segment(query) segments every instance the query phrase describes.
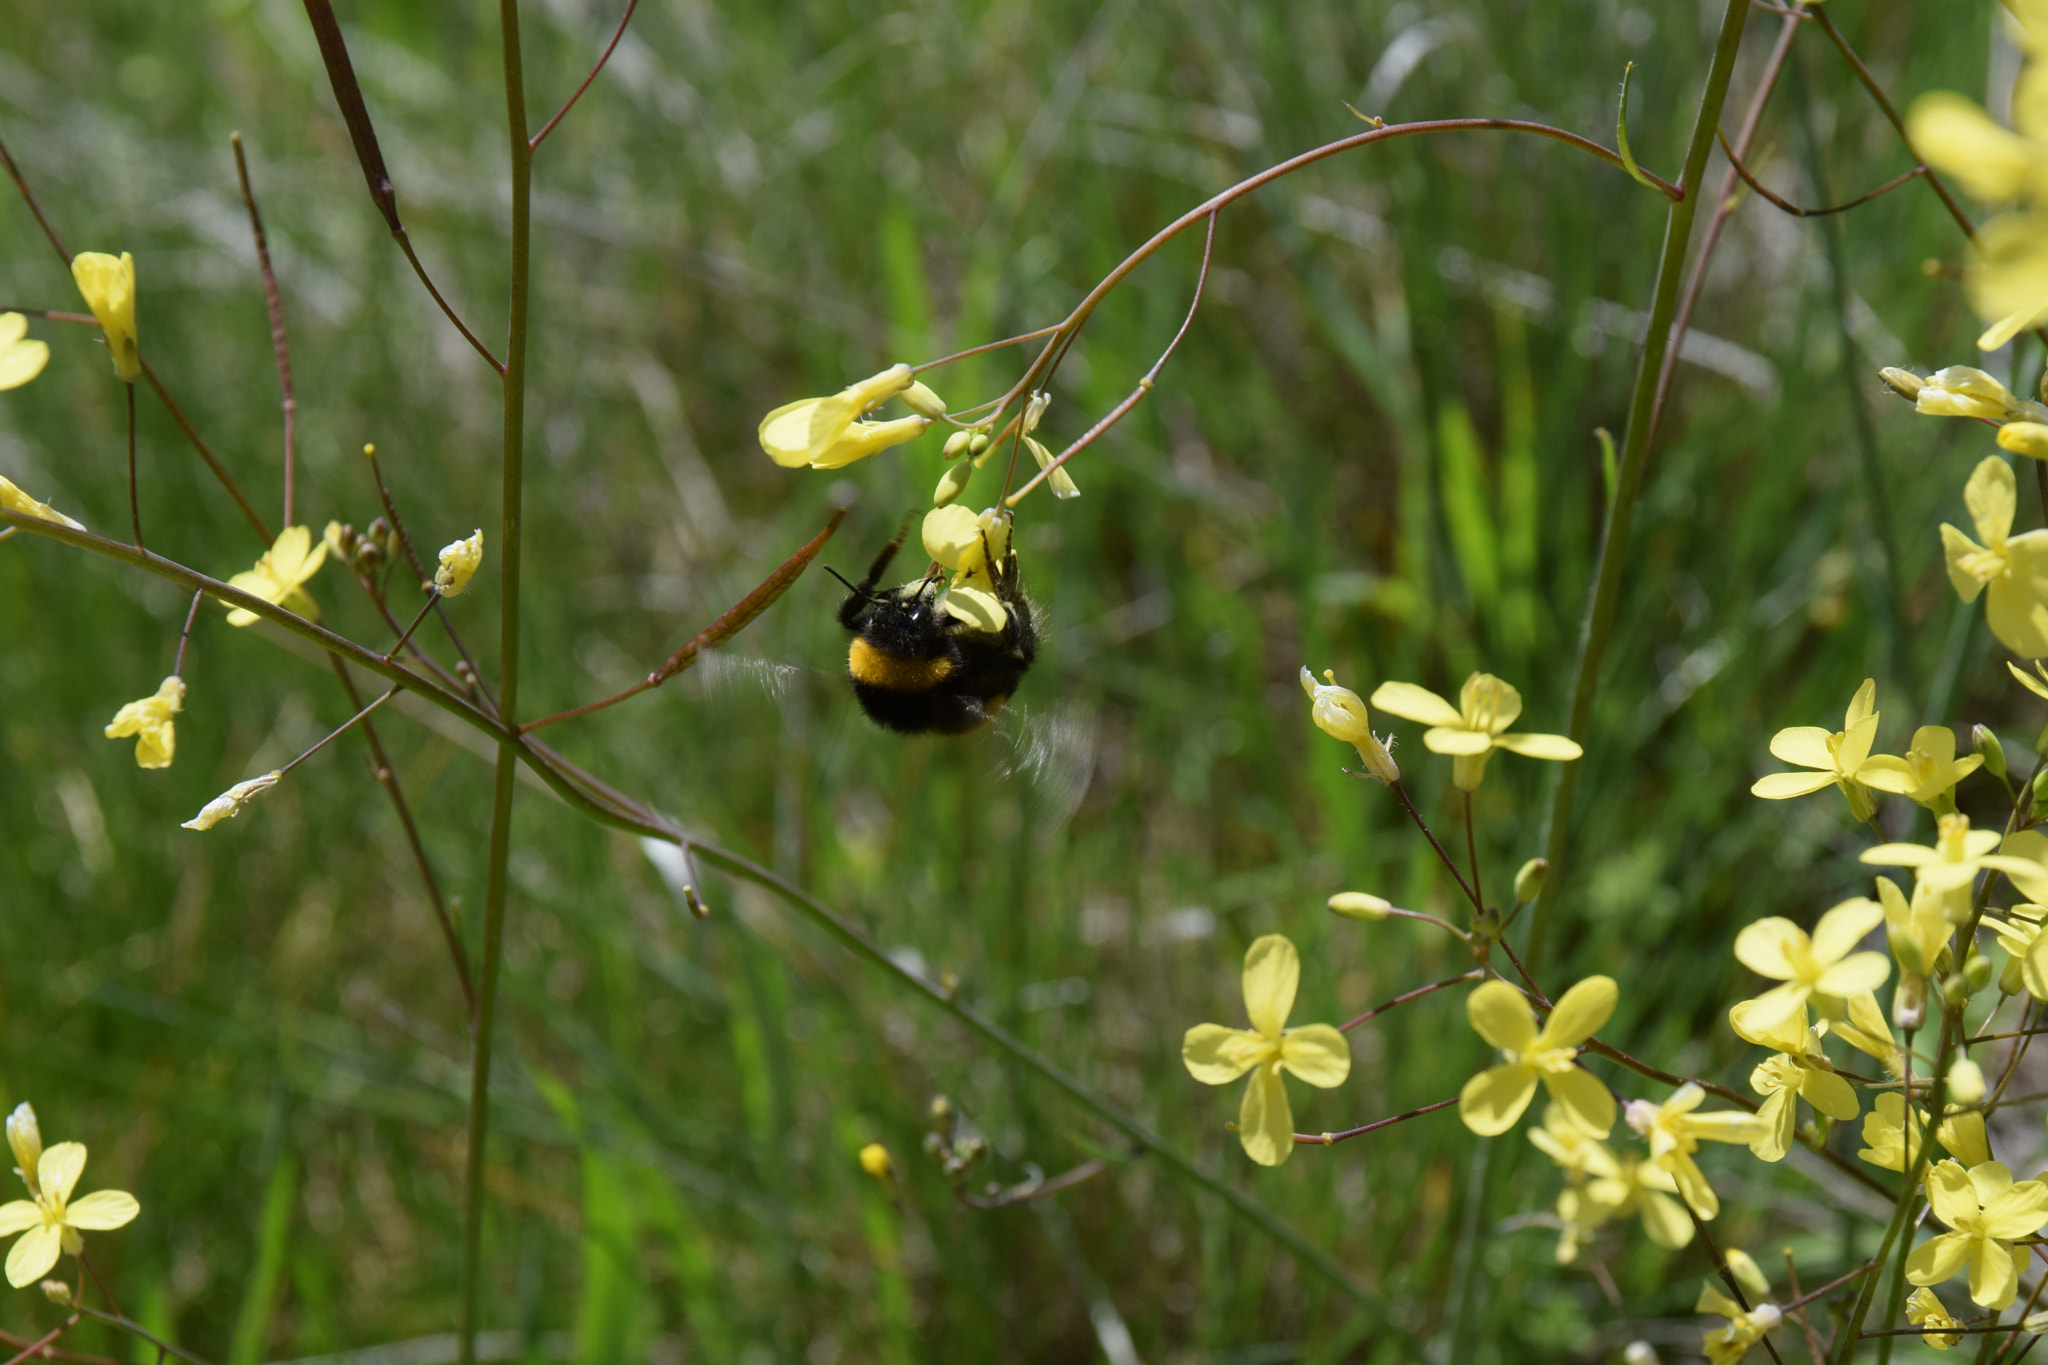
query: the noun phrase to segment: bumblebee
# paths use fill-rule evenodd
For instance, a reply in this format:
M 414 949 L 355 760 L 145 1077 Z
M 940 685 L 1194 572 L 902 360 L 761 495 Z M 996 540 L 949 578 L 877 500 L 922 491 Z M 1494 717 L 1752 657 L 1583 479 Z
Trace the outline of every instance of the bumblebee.
M 992 573 L 995 594 L 1006 610 L 1001 631 L 984 631 L 946 612 L 939 602 L 942 575 L 936 566 L 923 579 L 884 589 L 876 588 L 898 551 L 905 532 L 881 549 L 861 583 L 847 585 L 849 593 L 839 611 L 839 622 L 854 635 L 848 652 L 848 671 L 855 696 L 870 719 L 885 728 L 905 734 L 964 734 L 983 726 L 1001 710 L 1034 660 L 1038 642 L 1031 605 L 1021 590 L 1016 554 L 1008 551 Z

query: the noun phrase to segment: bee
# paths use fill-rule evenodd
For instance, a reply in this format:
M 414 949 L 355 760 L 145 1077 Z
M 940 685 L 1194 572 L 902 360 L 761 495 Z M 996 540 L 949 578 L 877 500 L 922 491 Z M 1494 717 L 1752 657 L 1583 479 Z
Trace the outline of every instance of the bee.
M 1005 609 L 1005 624 L 1000 631 L 981 630 L 945 611 L 939 601 L 942 572 L 936 565 L 922 579 L 883 589 L 876 588 L 900 549 L 908 523 L 876 557 L 862 582 L 855 584 L 834 573 L 850 590 L 838 613 L 840 623 L 854 635 L 848 654 L 848 671 L 856 698 L 873 722 L 901 734 L 964 734 L 978 729 L 999 713 L 1034 660 L 1038 644 L 1032 607 L 1021 588 L 1016 555 L 1010 550 L 992 572 L 995 594 Z

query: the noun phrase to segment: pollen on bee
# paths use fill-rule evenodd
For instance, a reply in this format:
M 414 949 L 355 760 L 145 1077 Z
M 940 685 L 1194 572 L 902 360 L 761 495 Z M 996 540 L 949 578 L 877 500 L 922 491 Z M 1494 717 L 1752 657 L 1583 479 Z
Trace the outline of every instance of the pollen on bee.
M 892 655 L 874 647 L 865 638 L 855 637 L 849 651 L 849 672 L 855 682 L 889 691 L 912 692 L 930 689 L 948 677 L 953 671 L 953 661 L 943 656 L 927 659 L 911 659 Z

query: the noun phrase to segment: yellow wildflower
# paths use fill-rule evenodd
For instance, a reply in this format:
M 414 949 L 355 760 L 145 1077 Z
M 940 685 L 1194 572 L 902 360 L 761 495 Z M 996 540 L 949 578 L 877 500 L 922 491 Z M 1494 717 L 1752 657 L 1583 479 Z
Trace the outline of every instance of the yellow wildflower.
M 828 397 L 801 400 L 772 410 L 759 425 L 759 438 L 764 451 L 782 467 L 832 469 L 842 467 L 919 436 L 932 419 L 919 415 L 886 422 L 865 422 L 857 419 L 882 403 L 911 389 L 914 383 L 909 365 L 899 364 Z
M 125 251 L 117 258 L 102 252 L 82 252 L 72 258 L 71 269 L 75 283 L 101 327 L 117 378 L 132 384 L 141 374 L 136 321 L 136 288 L 133 256 Z
M 1966 1168 L 1973 1168 L 1991 1160 L 1983 1115 L 1979 1110 L 1948 1105 L 1948 1113 L 1936 1130 L 1936 1139 L 1940 1146 Z M 1957 1089 L 1957 1071 L 1967 1063 L 1959 1061 L 1952 1066 L 1949 1076 L 1949 1089 L 1953 1095 Z M 1980 1075 L 1977 1098 L 1981 1100 L 1982 1092 Z
M 1240 1030 L 1214 1024 L 1198 1024 L 1185 1032 L 1182 1057 L 1193 1078 L 1210 1085 L 1227 1084 L 1249 1071 L 1253 1073 L 1242 1103 L 1238 1124 L 1241 1144 L 1253 1161 L 1269 1167 L 1285 1163 L 1293 1149 L 1293 1116 L 1281 1075 L 1283 1070 L 1321 1089 L 1341 1085 L 1349 1073 L 1351 1058 L 1347 1041 L 1335 1028 L 1322 1023 L 1286 1028 L 1298 985 L 1300 966 L 1296 949 L 1286 937 L 1271 933 L 1256 940 L 1246 954 L 1242 989 L 1252 1029 Z
M 2048 527 L 2009 536 L 2017 507 L 2014 473 L 2004 460 L 1991 456 L 1979 463 L 1965 487 L 1965 501 L 1983 545 L 1978 544 L 1949 523 L 1940 527 L 1950 580 L 1965 604 L 1985 593 L 1986 619 L 1995 637 L 2017 654 L 2031 659 L 2048 653 Z
M 1906 1278 L 1916 1286 L 1931 1286 L 1950 1278 L 1968 1266 L 1972 1301 L 1981 1306 L 2003 1311 L 2016 1299 L 2018 1283 L 2010 1243 L 2037 1232 L 2048 1220 L 2048 1186 L 2035 1179 L 2016 1183 L 2004 1164 L 1987 1161 L 1967 1170 L 1956 1161 L 1942 1161 L 1927 1171 L 1927 1195 L 1936 1217 L 1951 1230 L 1920 1245 L 1906 1261 Z
M 434 581 L 437 592 L 443 597 L 454 597 L 463 593 L 480 565 L 483 553 L 483 533 L 479 527 L 471 537 L 450 543 L 439 552 L 437 569 Z
M 1703 1348 L 1710 1365 L 1736 1365 L 1765 1334 L 1778 1326 L 1784 1314 L 1775 1305 L 1765 1302 L 1748 1311 L 1720 1290 L 1711 1280 L 1704 1285 L 1695 1307 L 1696 1312 L 1721 1316 L 1729 1320 L 1725 1327 L 1705 1332 L 1703 1339 Z
M 319 607 L 302 587 L 323 565 L 329 548 L 324 541 L 316 545 L 305 525 L 286 528 L 251 570 L 230 577 L 229 585 L 266 601 L 280 605 L 309 620 L 319 620 Z M 254 612 L 234 607 L 226 620 L 232 626 L 245 626 L 259 619 Z
M 1982 370 L 1967 366 L 1951 366 L 1937 371 L 1921 382 L 1915 396 L 1916 411 L 1926 415 L 1971 418 L 2000 423 L 2022 421 L 2048 421 L 2048 408 L 2039 403 L 2017 397 L 1994 377 Z
M 7 1121 L 7 1134 L 32 1199 L 0 1204 L 0 1238 L 23 1232 L 6 1259 L 7 1280 L 17 1288 L 35 1283 L 55 1265 L 61 1252 L 79 1256 L 83 1248 L 81 1231 L 110 1231 L 126 1225 L 139 1214 L 139 1205 L 130 1193 L 103 1190 L 72 1201 L 71 1196 L 88 1158 L 85 1145 L 67 1141 L 44 1150 L 33 1110 L 24 1102 Z
M 1605 1211 L 1604 1216 L 1617 1217 L 1638 1216 L 1647 1235 L 1658 1246 L 1673 1250 L 1687 1246 L 1695 1235 L 1692 1221 L 1676 1197 L 1679 1188 L 1669 1171 L 1629 1150 L 1618 1154 L 1597 1140 L 1587 1164 L 1589 1179 L 1584 1191 L 1586 1200 Z
M 1864 851 L 1859 857 L 1866 864 L 1910 867 L 1915 871 L 1916 886 L 1925 886 L 1930 893 L 1941 895 L 1944 914 L 1951 924 L 1967 924 L 1973 912 L 1971 886 L 1980 872 L 1989 869 L 2005 872 L 2021 885 L 2034 884 L 2044 871 L 2040 864 L 2023 857 L 1994 851 L 2002 840 L 1996 830 L 1971 830 L 1968 815 L 1953 813 L 1938 817 L 1935 843 L 1931 846 L 1899 843 L 1886 843 Z
M 26 338 L 27 318 L 19 312 L 0 313 L 0 390 L 14 389 L 30 382 L 44 369 L 49 357 L 49 348 L 43 341 Z
M 1398 781 L 1400 774 L 1386 743 L 1373 735 L 1369 727 L 1369 712 L 1365 703 L 1355 692 L 1335 684 L 1334 670 L 1324 670 L 1325 684 L 1317 684 L 1308 668 L 1303 665 L 1299 677 L 1304 691 L 1312 700 L 1312 720 L 1323 732 L 1355 747 L 1368 774 L 1386 786 Z
M 202 831 L 210 830 L 221 821 L 238 815 L 242 806 L 255 795 L 276 785 L 281 779 L 282 772 L 274 770 L 256 778 L 237 784 L 221 795 L 208 802 L 192 820 L 182 823 L 181 827 Z
M 997 508 L 978 514 L 955 504 L 927 512 L 922 525 L 923 544 L 933 560 L 954 573 L 940 607 L 977 631 L 1000 633 L 1007 624 L 1008 612 L 996 590 L 994 575 L 1009 548 L 1010 522 Z
M 1890 963 L 1883 953 L 1853 951 L 1861 937 L 1883 920 L 1883 910 L 1877 903 L 1857 897 L 1835 906 L 1821 917 L 1811 936 L 1787 918 L 1771 917 L 1749 924 L 1739 933 L 1733 949 L 1738 960 L 1760 975 L 1786 983 L 1748 1002 L 1747 1026 L 1760 1032 L 1772 1031 L 1783 1021 L 1801 1014 L 1810 1001 L 1823 1016 L 1839 1017 L 1847 1012 L 1846 998 L 1876 989 L 1889 975 Z
M 1910 1112 L 1911 1150 L 1906 1143 L 1907 1110 L 1902 1096 L 1894 1091 L 1877 1096 L 1872 1110 L 1864 1119 L 1862 1137 L 1866 1146 L 1857 1152 L 1860 1159 L 1884 1169 L 1904 1172 L 1910 1162 L 1918 1158 L 1924 1139 L 1924 1118 L 1918 1110 Z
M 1651 1161 L 1671 1176 L 1681 1197 L 1702 1220 L 1710 1220 L 1718 1214 L 1719 1200 L 1692 1157 L 1702 1140 L 1747 1145 L 1757 1141 L 1767 1130 L 1757 1115 L 1736 1111 L 1694 1113 L 1705 1097 L 1704 1089 L 1689 1081 L 1661 1105 L 1645 1100 L 1630 1101 L 1624 1110 L 1629 1127 L 1649 1142 Z
M 174 717 L 181 711 L 186 688 L 179 676 L 173 675 L 164 679 L 153 696 L 124 704 L 104 731 L 106 737 L 112 739 L 137 737 L 136 758 L 139 768 L 159 769 L 171 766 L 175 751 Z
M 1903 976 L 1921 978 L 1933 973 L 1940 953 L 1948 947 L 1954 928 L 1944 911 L 1944 896 L 1916 882 L 1914 894 L 1910 902 L 1896 883 L 1886 876 L 1876 879 L 1885 918 L 1889 946 Z
M 1866 679 L 1847 706 L 1843 731 L 1831 733 L 1818 726 L 1789 727 L 1776 732 L 1770 743 L 1770 752 L 1782 761 L 1817 771 L 1806 773 L 1774 773 L 1758 779 L 1752 786 L 1752 794 L 1765 799 L 1787 799 L 1812 793 L 1832 784 L 1842 789 L 1855 819 L 1868 821 L 1875 812 L 1875 801 L 1863 779 L 1880 718 L 1874 703 L 1875 679 Z
M 1807 1027 L 1804 1008 L 1768 1027 L 1756 1028 L 1749 1023 L 1761 1001 L 1748 1001 L 1734 1006 L 1729 1015 L 1733 1030 L 1747 1041 L 1773 1049 L 1776 1054 L 1754 1068 L 1750 1081 L 1753 1091 L 1767 1097 L 1758 1114 L 1766 1130 L 1750 1143 L 1751 1152 L 1766 1163 L 1780 1161 L 1787 1155 L 1795 1136 L 1797 1100 L 1802 1095 L 1813 1108 L 1838 1120 L 1854 1120 L 1860 1108 L 1853 1088 L 1836 1072 L 1821 1050 L 1821 1030 Z
M 1930 809 L 1955 808 L 1950 792 L 1962 778 L 1982 767 L 1983 757 L 1973 753 L 1957 760 L 1955 734 L 1949 726 L 1921 726 L 1914 733 L 1912 745 L 1903 756 L 1871 755 L 1858 774 L 1867 786 L 1902 795 Z
M 1945 1329 L 1960 1329 L 1965 1324 L 1949 1315 L 1940 1300 L 1930 1288 L 1922 1287 L 1915 1290 L 1905 1303 L 1909 1324 L 1923 1329 L 1922 1340 L 1935 1350 L 1944 1351 L 1951 1349 L 1962 1339 L 1959 1332 Z
M 1454 756 L 1453 783 L 1463 791 L 1476 790 L 1481 783 L 1489 756 L 1498 749 L 1549 761 L 1574 761 L 1583 755 L 1582 746 L 1563 736 L 1535 733 L 1506 733 L 1522 711 L 1522 701 L 1518 690 L 1493 675 L 1473 672 L 1462 685 L 1457 708 L 1436 694 L 1412 683 L 1384 682 L 1373 693 L 1370 704 L 1393 715 L 1430 726 L 1422 741 L 1431 752 Z
M 82 531 L 87 529 L 84 525 L 73 519 L 32 498 L 4 476 L 0 476 L 0 508 L 18 515 L 49 521 L 76 530 Z
M 1484 982 L 1467 999 L 1471 1027 L 1489 1044 L 1501 1050 L 1504 1062 L 1471 1078 L 1460 1093 L 1460 1115 L 1468 1128 L 1484 1136 L 1498 1135 L 1513 1126 L 1533 1098 L 1539 1079 L 1564 1115 L 1592 1136 L 1605 1137 L 1611 1130 L 1615 1113 L 1613 1096 L 1599 1080 L 1577 1066 L 1578 1048 L 1610 1018 L 1619 995 L 1615 982 L 1607 976 L 1591 976 L 1561 995 L 1540 1031 L 1527 998 L 1512 985 L 1497 979 Z

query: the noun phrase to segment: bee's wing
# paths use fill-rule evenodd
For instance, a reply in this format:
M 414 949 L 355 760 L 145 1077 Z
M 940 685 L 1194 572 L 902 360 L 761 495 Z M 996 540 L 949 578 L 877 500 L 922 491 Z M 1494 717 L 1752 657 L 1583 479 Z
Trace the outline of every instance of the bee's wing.
M 721 651 L 712 651 L 701 657 L 685 676 L 697 695 L 710 699 L 730 699 L 750 692 L 764 692 L 778 704 L 785 702 L 808 669 L 756 657 L 736 655 Z
M 1095 764 L 1097 718 L 1091 709 L 1073 701 L 1062 701 L 1045 708 L 1016 708 L 1004 712 L 999 726 L 1011 752 L 1002 770 L 1005 777 L 1021 777 L 1028 783 L 1041 831 L 1050 833 L 1064 827 L 1078 809 L 1090 785 Z

